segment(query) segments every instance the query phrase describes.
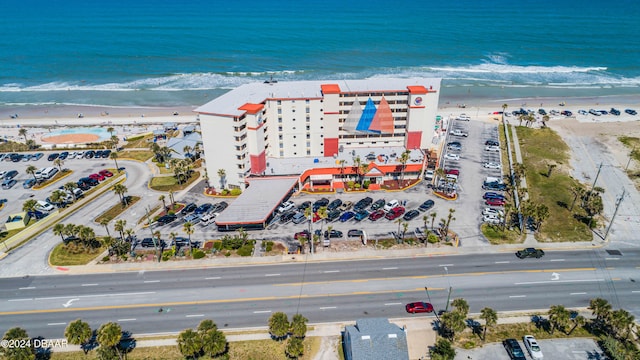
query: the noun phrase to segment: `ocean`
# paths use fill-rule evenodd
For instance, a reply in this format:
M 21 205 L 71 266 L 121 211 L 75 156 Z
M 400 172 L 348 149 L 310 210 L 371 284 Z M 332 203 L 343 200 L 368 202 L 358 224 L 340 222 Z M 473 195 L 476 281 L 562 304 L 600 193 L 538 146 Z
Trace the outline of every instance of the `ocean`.
M 0 107 L 59 104 L 128 107 L 196 106 L 204 103 L 241 84 L 272 78 L 279 81 L 317 79 L 355 79 L 377 77 L 442 77 L 441 101 L 462 102 L 466 99 L 495 100 L 534 97 L 574 97 L 640 95 L 640 8 L 635 0 L 586 1 L 576 0 L 457 0 L 441 1 L 325 0 L 321 1 L 255 0 L 125 0 L 24 0 L 2 2 L 3 20 L 0 27 Z

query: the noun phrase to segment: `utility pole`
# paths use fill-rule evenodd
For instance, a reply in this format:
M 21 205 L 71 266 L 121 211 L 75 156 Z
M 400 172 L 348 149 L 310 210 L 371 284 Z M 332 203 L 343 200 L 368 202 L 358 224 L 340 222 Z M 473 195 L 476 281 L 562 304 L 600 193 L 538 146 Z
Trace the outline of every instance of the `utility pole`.
M 449 285 L 447 301 L 446 305 L 445 312 L 448 312 L 448 308 L 450 303 L 450 300 L 452 289 L 450 282 L 448 278 L 448 269 L 445 265 L 444 269 L 446 273 L 447 278 Z
M 150 218 L 148 206 L 145 210 L 146 212 L 147 220 L 149 224 L 149 228 L 151 232 L 151 238 L 155 248 L 157 252 L 159 248 L 154 234 L 152 222 Z M 161 253 L 158 253 L 158 262 L 161 262 L 161 257 L 162 259 Z
M 592 186 L 591 189 L 592 192 L 595 187 L 602 168 L 603 167 L 603 163 L 600 163 L 599 167 L 598 165 L 598 170 Z
M 623 191 L 622 193 L 616 200 L 616 207 L 614 213 L 610 222 L 609 226 L 608 226 L 604 236 L 604 240 L 606 241 L 608 234 L 614 222 L 616 216 L 618 212 L 620 204 L 621 204 L 626 192 L 626 191 L 623 187 Z
M 629 167 L 631 161 L 636 150 L 636 147 L 634 146 L 633 150 L 630 152 L 628 161 L 625 167 L 625 171 L 627 171 Z

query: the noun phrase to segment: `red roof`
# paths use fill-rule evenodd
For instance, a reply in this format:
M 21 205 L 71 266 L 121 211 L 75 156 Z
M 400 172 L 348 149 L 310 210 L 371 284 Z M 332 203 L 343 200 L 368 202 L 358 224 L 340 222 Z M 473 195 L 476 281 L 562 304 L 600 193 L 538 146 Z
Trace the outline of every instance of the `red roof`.
M 411 94 L 427 94 L 428 92 L 428 90 L 423 86 L 420 85 L 416 86 L 407 86 L 407 88 Z
M 324 84 L 320 86 L 323 93 L 324 94 L 337 94 L 341 93 L 341 90 L 338 84 Z
M 264 104 L 258 104 L 246 103 L 237 109 L 242 110 L 243 110 L 250 114 L 255 114 L 259 112 L 264 108 Z

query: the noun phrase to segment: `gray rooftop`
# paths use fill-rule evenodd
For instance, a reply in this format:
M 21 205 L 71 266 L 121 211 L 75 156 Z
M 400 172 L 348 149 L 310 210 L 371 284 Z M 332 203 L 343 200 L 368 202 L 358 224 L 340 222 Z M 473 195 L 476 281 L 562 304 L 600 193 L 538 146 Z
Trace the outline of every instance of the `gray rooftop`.
M 237 109 L 246 103 L 259 104 L 269 98 L 305 98 L 322 97 L 321 84 L 338 84 L 343 92 L 406 90 L 406 86 L 421 85 L 439 91 L 441 79 L 437 78 L 375 78 L 356 80 L 335 80 L 301 81 L 266 83 L 257 82 L 242 85 L 195 109 L 196 113 L 207 113 L 232 116 L 241 116 L 245 111 Z
M 215 220 L 216 224 L 221 225 L 248 224 L 253 224 L 265 222 L 271 214 L 285 198 L 296 183 L 298 179 L 297 177 L 270 177 L 268 178 L 252 178 L 248 179 L 249 185 L 238 198 L 233 201 Z
M 369 319 L 358 319 L 355 325 L 350 325 L 345 327 L 345 337 L 349 337 L 351 355 L 350 359 L 355 360 L 367 360 L 371 359 L 384 360 L 409 360 L 408 349 L 406 334 L 402 329 L 383 318 L 373 318 Z

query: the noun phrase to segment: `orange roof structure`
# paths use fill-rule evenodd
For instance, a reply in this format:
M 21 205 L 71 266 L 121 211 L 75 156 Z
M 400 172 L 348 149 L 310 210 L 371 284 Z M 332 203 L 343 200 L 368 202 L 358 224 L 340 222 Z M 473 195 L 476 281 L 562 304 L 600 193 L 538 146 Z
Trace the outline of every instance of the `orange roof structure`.
M 322 93 L 325 94 L 337 94 L 341 93 L 341 90 L 338 84 L 322 84 L 321 87 Z
M 407 88 L 411 94 L 426 94 L 428 93 L 428 89 L 427 91 L 426 87 L 420 85 L 417 85 L 413 86 L 407 86 Z
M 250 114 L 255 114 L 259 112 L 264 108 L 264 104 L 258 104 L 246 103 L 237 109 L 242 110 L 243 110 Z

